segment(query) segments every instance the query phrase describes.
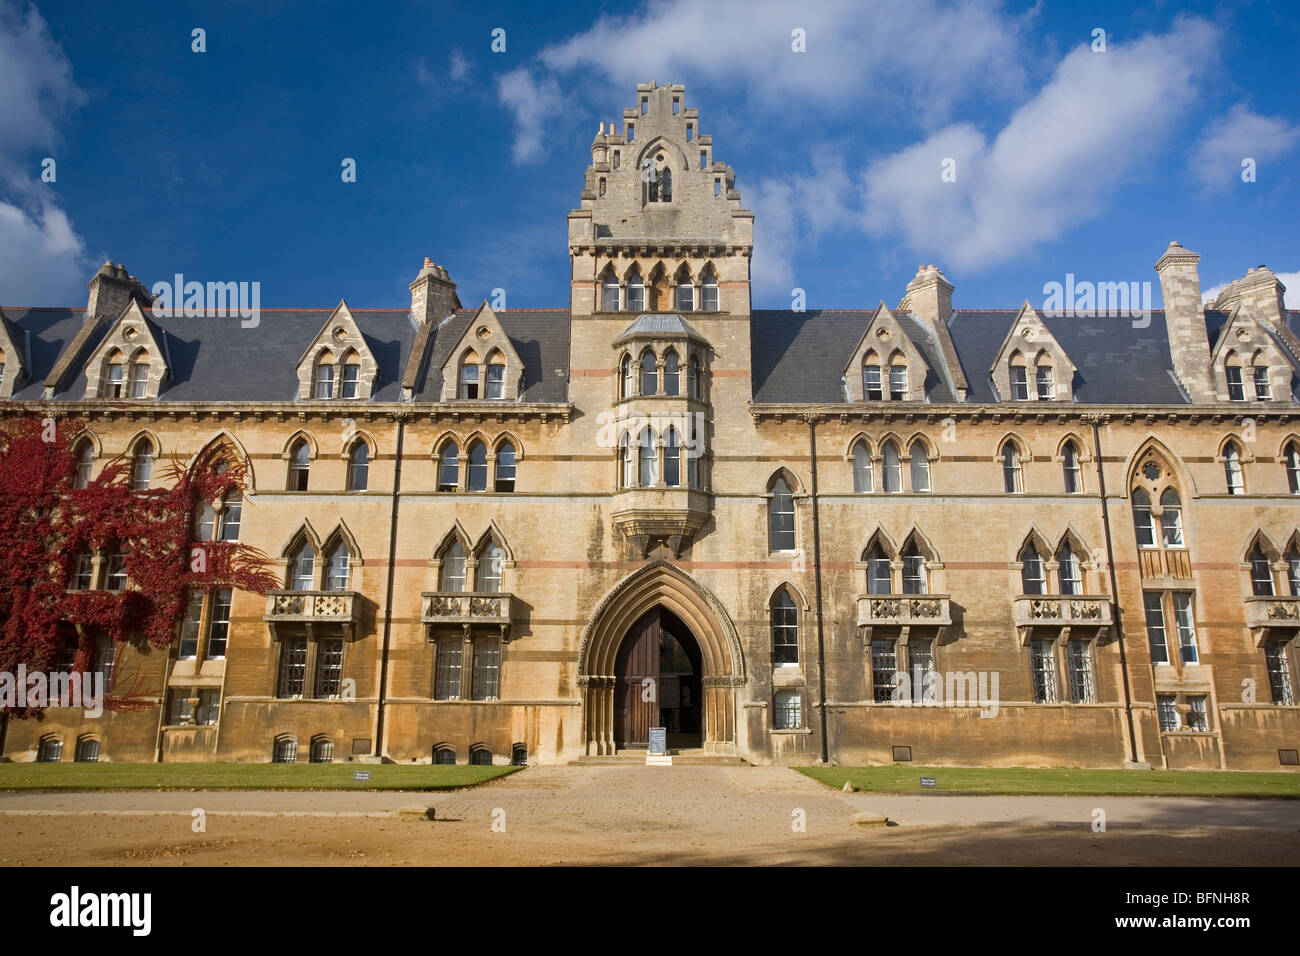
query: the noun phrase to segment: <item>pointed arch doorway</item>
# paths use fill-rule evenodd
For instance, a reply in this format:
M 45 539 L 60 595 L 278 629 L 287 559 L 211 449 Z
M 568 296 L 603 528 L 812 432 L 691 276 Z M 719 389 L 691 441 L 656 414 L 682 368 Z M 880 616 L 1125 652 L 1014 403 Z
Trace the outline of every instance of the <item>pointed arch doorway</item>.
M 615 663 L 614 703 L 614 742 L 617 749 L 638 749 L 647 745 L 650 727 L 666 727 L 668 748 L 673 749 L 702 748 L 702 655 L 697 642 L 684 622 L 669 610 L 659 606 L 643 614 L 629 629 L 619 647 Z
M 584 752 L 591 755 L 609 755 L 647 740 L 649 726 L 674 726 L 651 720 L 677 720 L 679 740 L 697 741 L 706 753 L 737 754 L 737 691 L 745 685 L 744 662 L 737 631 L 726 610 L 711 591 L 672 563 L 659 559 L 630 574 L 603 596 L 581 636 L 578 653 L 578 681 L 583 693 Z M 655 678 L 654 700 L 642 700 L 645 677 Z M 674 678 L 665 709 L 663 678 Z M 687 687 L 687 704 L 682 704 L 681 687 Z

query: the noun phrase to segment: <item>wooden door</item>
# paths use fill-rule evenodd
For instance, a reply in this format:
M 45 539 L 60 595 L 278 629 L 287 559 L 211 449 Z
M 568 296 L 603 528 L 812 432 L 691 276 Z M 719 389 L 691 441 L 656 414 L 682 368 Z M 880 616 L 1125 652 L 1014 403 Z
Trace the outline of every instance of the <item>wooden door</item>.
M 658 726 L 659 706 L 660 640 L 661 636 L 660 613 L 657 609 L 646 614 L 633 625 L 625 636 L 616 657 L 615 712 L 615 739 L 617 747 L 648 746 L 649 727 Z

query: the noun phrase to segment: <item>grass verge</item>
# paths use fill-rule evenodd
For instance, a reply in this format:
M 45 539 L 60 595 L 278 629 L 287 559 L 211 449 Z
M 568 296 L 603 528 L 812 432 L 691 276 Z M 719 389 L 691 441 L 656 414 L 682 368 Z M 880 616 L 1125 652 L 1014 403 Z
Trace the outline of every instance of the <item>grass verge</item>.
M 830 787 L 841 789 L 847 780 L 858 790 L 894 793 L 937 793 L 1007 795 L 1136 795 L 1300 798 L 1300 774 L 1279 772 L 1126 770 L 921 767 L 923 766 L 877 766 L 801 767 L 793 768 Z M 936 788 L 921 787 L 920 777 L 934 777 Z
M 394 790 L 435 791 L 472 787 L 523 769 L 516 766 L 423 765 L 371 764 L 269 764 L 217 763 L 204 764 L 75 763 L 0 763 L 0 790 Z M 354 770 L 370 771 L 368 781 L 354 780 Z

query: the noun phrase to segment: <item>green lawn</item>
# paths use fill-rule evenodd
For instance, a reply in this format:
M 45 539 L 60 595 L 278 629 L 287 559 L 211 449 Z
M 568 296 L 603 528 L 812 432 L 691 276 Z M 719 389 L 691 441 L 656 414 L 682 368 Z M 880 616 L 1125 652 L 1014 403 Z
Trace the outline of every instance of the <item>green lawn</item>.
M 891 765 L 866 767 L 800 767 L 795 769 L 831 787 L 841 789 L 847 779 L 858 790 L 897 793 L 946 793 L 1020 795 L 1158 795 L 1267 797 L 1300 798 L 1300 773 L 1272 772 L 982 768 L 953 768 Z M 919 777 L 935 777 L 936 788 L 921 788 Z
M 0 790 L 404 790 L 421 791 L 444 790 L 476 786 L 523 768 L 513 766 L 407 765 L 387 764 L 292 764 L 182 763 L 160 764 L 138 763 L 0 763 Z M 353 780 L 356 769 L 370 771 L 370 780 L 362 782 Z

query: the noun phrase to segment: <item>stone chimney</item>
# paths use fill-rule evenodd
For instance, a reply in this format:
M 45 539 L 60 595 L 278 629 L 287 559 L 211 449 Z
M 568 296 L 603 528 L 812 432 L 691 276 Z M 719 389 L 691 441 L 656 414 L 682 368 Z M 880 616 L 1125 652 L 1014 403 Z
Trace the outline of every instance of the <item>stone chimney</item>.
M 426 257 L 422 268 L 416 278 L 409 286 L 411 293 L 411 315 L 416 324 L 431 323 L 435 325 L 461 306 L 456 291 L 456 285 L 450 278 L 445 268 L 434 263 Z
M 897 311 L 906 311 L 930 329 L 934 336 L 958 400 L 965 401 L 968 385 L 949 334 L 948 325 L 952 315 L 952 293 L 954 288 L 936 265 L 919 265 L 917 273 L 908 284 Z
M 86 313 L 88 317 L 116 319 L 134 297 L 139 302 L 142 309 L 147 311 L 152 305 L 153 297 L 140 280 L 129 274 L 122 265 L 105 262 L 88 283 L 89 297 Z
M 1193 402 L 1213 402 L 1217 400 L 1211 367 L 1209 342 L 1201 296 L 1198 269 L 1199 255 L 1172 241 L 1154 267 L 1159 276 L 1166 324 L 1175 375 Z
M 426 257 L 422 269 L 409 287 L 411 292 L 411 319 L 416 327 L 416 334 L 401 383 L 403 401 L 411 401 L 422 379 L 439 323 L 461 307 L 455 284 L 449 277 L 447 270 Z

